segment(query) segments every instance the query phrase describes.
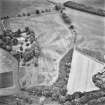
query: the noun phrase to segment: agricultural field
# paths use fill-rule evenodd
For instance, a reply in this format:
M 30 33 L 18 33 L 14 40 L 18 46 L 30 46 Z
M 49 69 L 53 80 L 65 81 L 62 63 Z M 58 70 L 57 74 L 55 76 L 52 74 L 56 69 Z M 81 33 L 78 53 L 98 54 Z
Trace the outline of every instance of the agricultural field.
M 82 49 L 85 50 L 83 49 L 90 50 L 88 51 L 93 53 L 94 51 L 94 54 L 99 55 L 97 56 L 93 55 L 92 53 L 93 56 L 99 58 L 97 57 L 100 56 L 101 57 L 101 61 L 105 62 L 103 61 L 103 57 L 105 53 L 105 36 L 104 25 L 105 21 L 104 17 L 100 17 L 100 16 L 93 15 L 83 12 L 77 11 L 73 9 L 67 8 L 66 14 L 67 13 L 68 13 L 73 22 L 74 25 L 76 29 L 77 35 L 77 46 Z M 91 53 L 90 54 L 91 56 Z
M 15 31 L 20 28 L 21 30 L 25 30 L 23 29 L 28 26 L 30 29 L 34 31 L 35 35 L 36 36 L 41 50 L 41 54 L 39 60 L 39 67 L 37 68 L 33 68 L 31 72 L 30 70 L 30 66 L 27 70 L 27 71 L 31 76 L 33 73 L 33 76 L 31 77 L 28 75 L 29 78 L 27 79 L 31 78 L 31 80 L 35 86 L 36 76 L 38 80 L 37 81 L 39 85 L 44 84 L 48 85 L 53 83 L 52 82 L 56 81 L 57 78 L 59 73 L 59 63 L 63 56 L 71 49 L 72 42 L 72 34 L 70 30 L 68 28 L 63 22 L 59 15 L 59 14 L 52 12 L 51 14 L 39 16 L 38 17 L 34 15 L 33 15 L 29 17 L 18 17 L 9 19 L 10 28 L 14 31 Z M 52 19 L 53 17 L 53 21 Z
M 105 0 L 53 0 L 53 2 L 59 2 L 63 3 L 68 1 L 72 1 L 77 3 L 84 4 L 88 6 L 91 6 L 97 8 L 104 9 L 105 11 Z
M 27 8 L 28 9 L 27 7 L 35 7 L 33 8 L 41 6 L 44 7 L 49 5 L 49 3 L 45 0 L 37 0 L 39 1 L 35 0 L 29 0 L 31 1 L 25 0 L 20 0 L 22 1 L 17 0 L 13 1 L 15 0 L 2 0 L 0 3 L 0 9 L 1 7 L 0 12 L 0 17 L 7 16 L 7 15 L 11 17 L 12 15 L 14 17 L 15 16 L 20 12 Z
M 42 50 L 41 52 L 41 56 L 39 60 L 39 64 L 42 65 L 38 68 L 34 68 L 32 65 L 32 70 L 30 70 L 30 66 L 26 71 L 28 75 L 24 76 L 26 80 L 27 77 L 31 82 L 31 84 L 27 84 L 33 87 L 39 85 L 47 85 L 49 86 L 55 82 L 58 78 L 58 77 L 60 73 L 63 78 L 65 81 L 65 76 L 69 76 L 64 72 L 65 70 L 65 64 L 67 61 L 71 62 L 71 52 L 70 52 L 73 45 L 72 40 L 72 34 L 71 32 L 66 25 L 65 25 L 60 16 L 58 12 L 53 11 L 53 12 L 45 14 L 38 14 L 40 15 L 33 14 L 30 16 L 26 16 L 11 18 L 8 21 L 12 30 L 12 31 L 16 31 L 18 29 L 24 30 L 24 28 L 28 26 L 34 32 L 37 37 L 40 46 Z M 105 53 L 105 38 L 104 25 L 105 21 L 104 17 L 102 17 L 78 11 L 68 8 L 64 11 L 64 12 L 68 14 L 70 18 L 71 19 L 77 33 L 77 41 L 76 43 L 78 48 L 83 52 L 95 58 L 96 58 L 102 62 L 105 62 L 104 58 L 103 57 Z M 80 93 L 80 95 L 84 97 L 79 99 L 79 102 L 81 103 L 83 102 L 88 104 L 85 105 L 92 105 L 96 102 L 101 104 L 100 101 L 104 101 L 104 92 L 100 90 L 98 92 L 98 90 L 92 94 L 91 93 L 91 92 L 84 94 L 86 93 Z M 34 12 L 34 10 L 40 4 L 38 1 L 37 3 L 33 5 L 30 3 L 24 5 L 24 8 L 19 5 L 21 4 L 17 5 L 22 9 L 18 9 L 12 14 L 11 12 L 11 16 L 16 15 L 17 13 L 21 14 L 24 12 Z M 40 105 L 43 103 L 38 102 L 42 99 L 38 97 L 33 97 L 35 102 L 34 103 L 29 105 Z M 59 105 L 59 103 L 54 101 L 52 101 L 44 103 L 44 105 Z M 10 100 L 14 98 L 7 98 L 11 104 L 12 101 L 14 102 L 13 105 L 16 105 L 16 100 Z M 63 104 L 65 105 L 72 105 L 76 105 L 76 103 L 70 104 L 70 101 L 69 101 L 69 104 L 67 103 Z M 97 100 L 96 101 L 95 96 L 99 97 L 99 100 Z M 72 96 L 75 97 L 77 96 L 73 95 L 68 99 L 69 100 L 71 99 Z M 45 8 L 46 3 L 41 7 Z M 90 99 L 86 101 L 87 97 L 90 97 Z M 32 97 L 28 95 L 24 95 L 22 92 L 23 96 L 27 96 Z M 55 85 L 59 85 L 59 82 L 58 84 L 56 83 Z M 6 11 L 6 12 L 8 13 L 7 9 Z M 71 71 L 67 71 L 68 73 Z M 1 102 L 2 98 L 0 98 Z M 90 96 L 93 95 L 94 97 Z M 26 104 L 24 105 L 28 105 L 29 104 Z M 29 5 L 31 5 L 33 6 L 29 6 Z M 2 15 L 5 16 L 5 14 Z M 97 104 L 95 105 L 100 105 L 98 104 Z M 60 72 L 59 70 L 60 67 Z M 62 85 L 62 80 L 61 83 Z
M 70 1 L 74 1 L 78 3 L 86 4 L 88 6 L 92 6 L 96 8 L 100 8 L 105 10 L 105 0 L 72 0 Z
M 32 65 L 26 68 L 26 74 L 23 78 L 26 80 L 31 81 L 31 84 L 25 85 L 29 88 L 32 87 L 30 88 L 40 85 L 38 86 L 44 85 L 49 86 L 53 84 L 58 79 L 59 73 L 59 68 L 62 69 L 62 73 L 61 74 L 65 72 L 63 71 L 64 67 L 61 67 L 60 64 L 61 58 L 62 60 L 65 55 L 70 51 L 73 46 L 72 41 L 72 34 L 70 30 L 68 28 L 64 23 L 60 17 L 59 13 L 57 13 L 53 11 L 53 12 L 50 13 L 45 15 L 44 14 L 39 16 L 40 15 L 33 15 L 29 17 L 26 16 L 22 17 L 10 18 L 8 21 L 9 25 L 8 27 L 12 29 L 13 32 L 17 30 L 18 29 L 22 29 L 20 30 L 24 31 L 24 28 L 28 26 L 30 29 L 30 30 L 34 31 L 35 35 L 36 36 L 39 43 L 39 45 L 41 49 L 41 54 L 39 60 L 39 66 L 40 67 L 36 68 L 33 66 Z M 57 102 L 52 102 L 52 100 L 49 104 L 47 103 L 44 105 L 50 105 L 51 102 L 51 105 L 57 105 Z M 23 69 L 22 70 L 20 66 L 19 70 L 21 73 Z M 11 100 L 13 100 L 10 98 L 9 100 L 7 97 L 7 102 Z M 38 105 L 38 103 L 35 101 L 36 97 L 34 100 L 36 104 Z M 63 61 L 64 65 L 66 62 L 67 61 Z M 14 99 L 14 105 L 16 101 Z M 53 17 L 53 21 L 52 19 Z M 63 79 L 65 79 L 64 77 Z M 62 84 L 63 86 L 63 83 Z

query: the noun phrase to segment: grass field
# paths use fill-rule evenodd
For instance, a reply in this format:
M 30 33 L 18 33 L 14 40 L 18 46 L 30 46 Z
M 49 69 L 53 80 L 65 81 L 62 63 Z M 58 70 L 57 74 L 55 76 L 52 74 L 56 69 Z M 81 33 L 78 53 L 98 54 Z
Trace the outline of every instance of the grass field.
M 37 0 L 39 1 L 35 0 L 29 0 L 31 1 L 27 0 L 2 0 L 0 3 L 0 9 L 1 7 L 0 12 L 0 17 L 7 16 L 7 15 L 11 17 L 12 16 L 16 16 L 16 14 L 17 14 L 21 11 L 23 10 L 21 9 L 24 9 L 33 5 L 34 9 L 35 7 L 39 7 L 39 5 L 44 6 L 48 5 L 49 3 L 45 1 L 47 0 Z
M 88 6 L 92 6 L 96 8 L 100 8 L 105 10 L 105 0 L 70 0 L 73 1 L 80 3 L 85 4 Z
M 99 54 L 103 57 L 105 53 L 105 37 L 104 24 L 105 22 L 104 17 L 97 16 L 82 12 L 71 9 L 68 8 L 66 12 L 67 12 L 72 20 L 74 25 L 77 32 L 77 45 L 79 48 L 86 49 L 90 51 L 94 51 L 96 53 L 101 53 Z

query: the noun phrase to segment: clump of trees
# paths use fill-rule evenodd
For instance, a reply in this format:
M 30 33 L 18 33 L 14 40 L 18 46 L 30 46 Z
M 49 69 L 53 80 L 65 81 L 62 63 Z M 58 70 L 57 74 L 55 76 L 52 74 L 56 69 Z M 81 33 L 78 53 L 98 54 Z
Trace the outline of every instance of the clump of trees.
M 6 30 L 4 31 L 3 32 L 1 36 L 0 34 L 0 47 L 8 51 L 11 51 L 12 50 L 12 46 L 13 42 L 12 43 L 13 39 L 13 38 L 11 34 L 12 34 L 12 31 L 10 30 Z

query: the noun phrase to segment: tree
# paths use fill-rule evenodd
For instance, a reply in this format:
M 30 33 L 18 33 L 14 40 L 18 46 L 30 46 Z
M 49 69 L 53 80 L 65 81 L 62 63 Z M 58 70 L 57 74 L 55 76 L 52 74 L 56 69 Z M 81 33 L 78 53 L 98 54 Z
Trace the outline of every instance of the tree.
M 65 96 L 60 95 L 59 97 L 59 101 L 61 104 L 65 102 L 66 100 Z
M 63 9 L 62 5 L 60 4 L 56 4 L 55 6 L 55 10 L 59 11 L 59 10 Z
M 25 12 L 24 14 L 23 12 L 23 16 L 26 16 Z
M 28 13 L 27 12 L 27 16 L 30 16 L 32 14 Z
M 6 16 L 4 16 L 3 19 L 6 19 Z
M 49 10 L 47 9 L 44 11 L 49 12 Z
M 71 20 L 69 16 L 68 17 L 66 13 L 62 13 L 62 17 L 65 23 L 67 24 L 71 24 Z
M 3 17 L 1 17 L 1 20 L 3 20 Z
M 29 27 L 25 27 L 25 31 L 28 32 L 30 31 Z
M 60 9 L 58 5 L 55 5 L 55 10 L 59 11 L 58 10 Z
M 21 15 L 19 14 L 16 16 L 21 17 Z
M 6 18 L 9 19 L 11 17 L 7 16 Z
M 16 38 L 12 39 L 12 41 L 13 45 L 17 45 L 18 44 L 18 40 Z
M 65 100 L 67 101 L 71 101 L 75 98 L 71 95 L 67 94 L 65 97 Z
M 10 36 L 12 32 L 10 32 L 12 31 L 8 29 L 5 31 L 3 31 L 3 35 L 6 36 Z
M 36 14 L 40 14 L 40 11 L 38 10 L 36 10 Z
M 5 42 L 8 46 L 11 42 L 11 40 L 10 36 L 6 36 L 4 39 Z
M 21 30 L 19 28 L 17 31 L 18 34 L 21 34 Z
M 68 28 L 70 29 L 74 29 L 74 25 L 72 25 Z
M 6 45 L 6 50 L 8 51 L 12 51 L 12 46 L 8 45 Z
M 44 13 L 46 11 L 42 10 L 41 12 Z

